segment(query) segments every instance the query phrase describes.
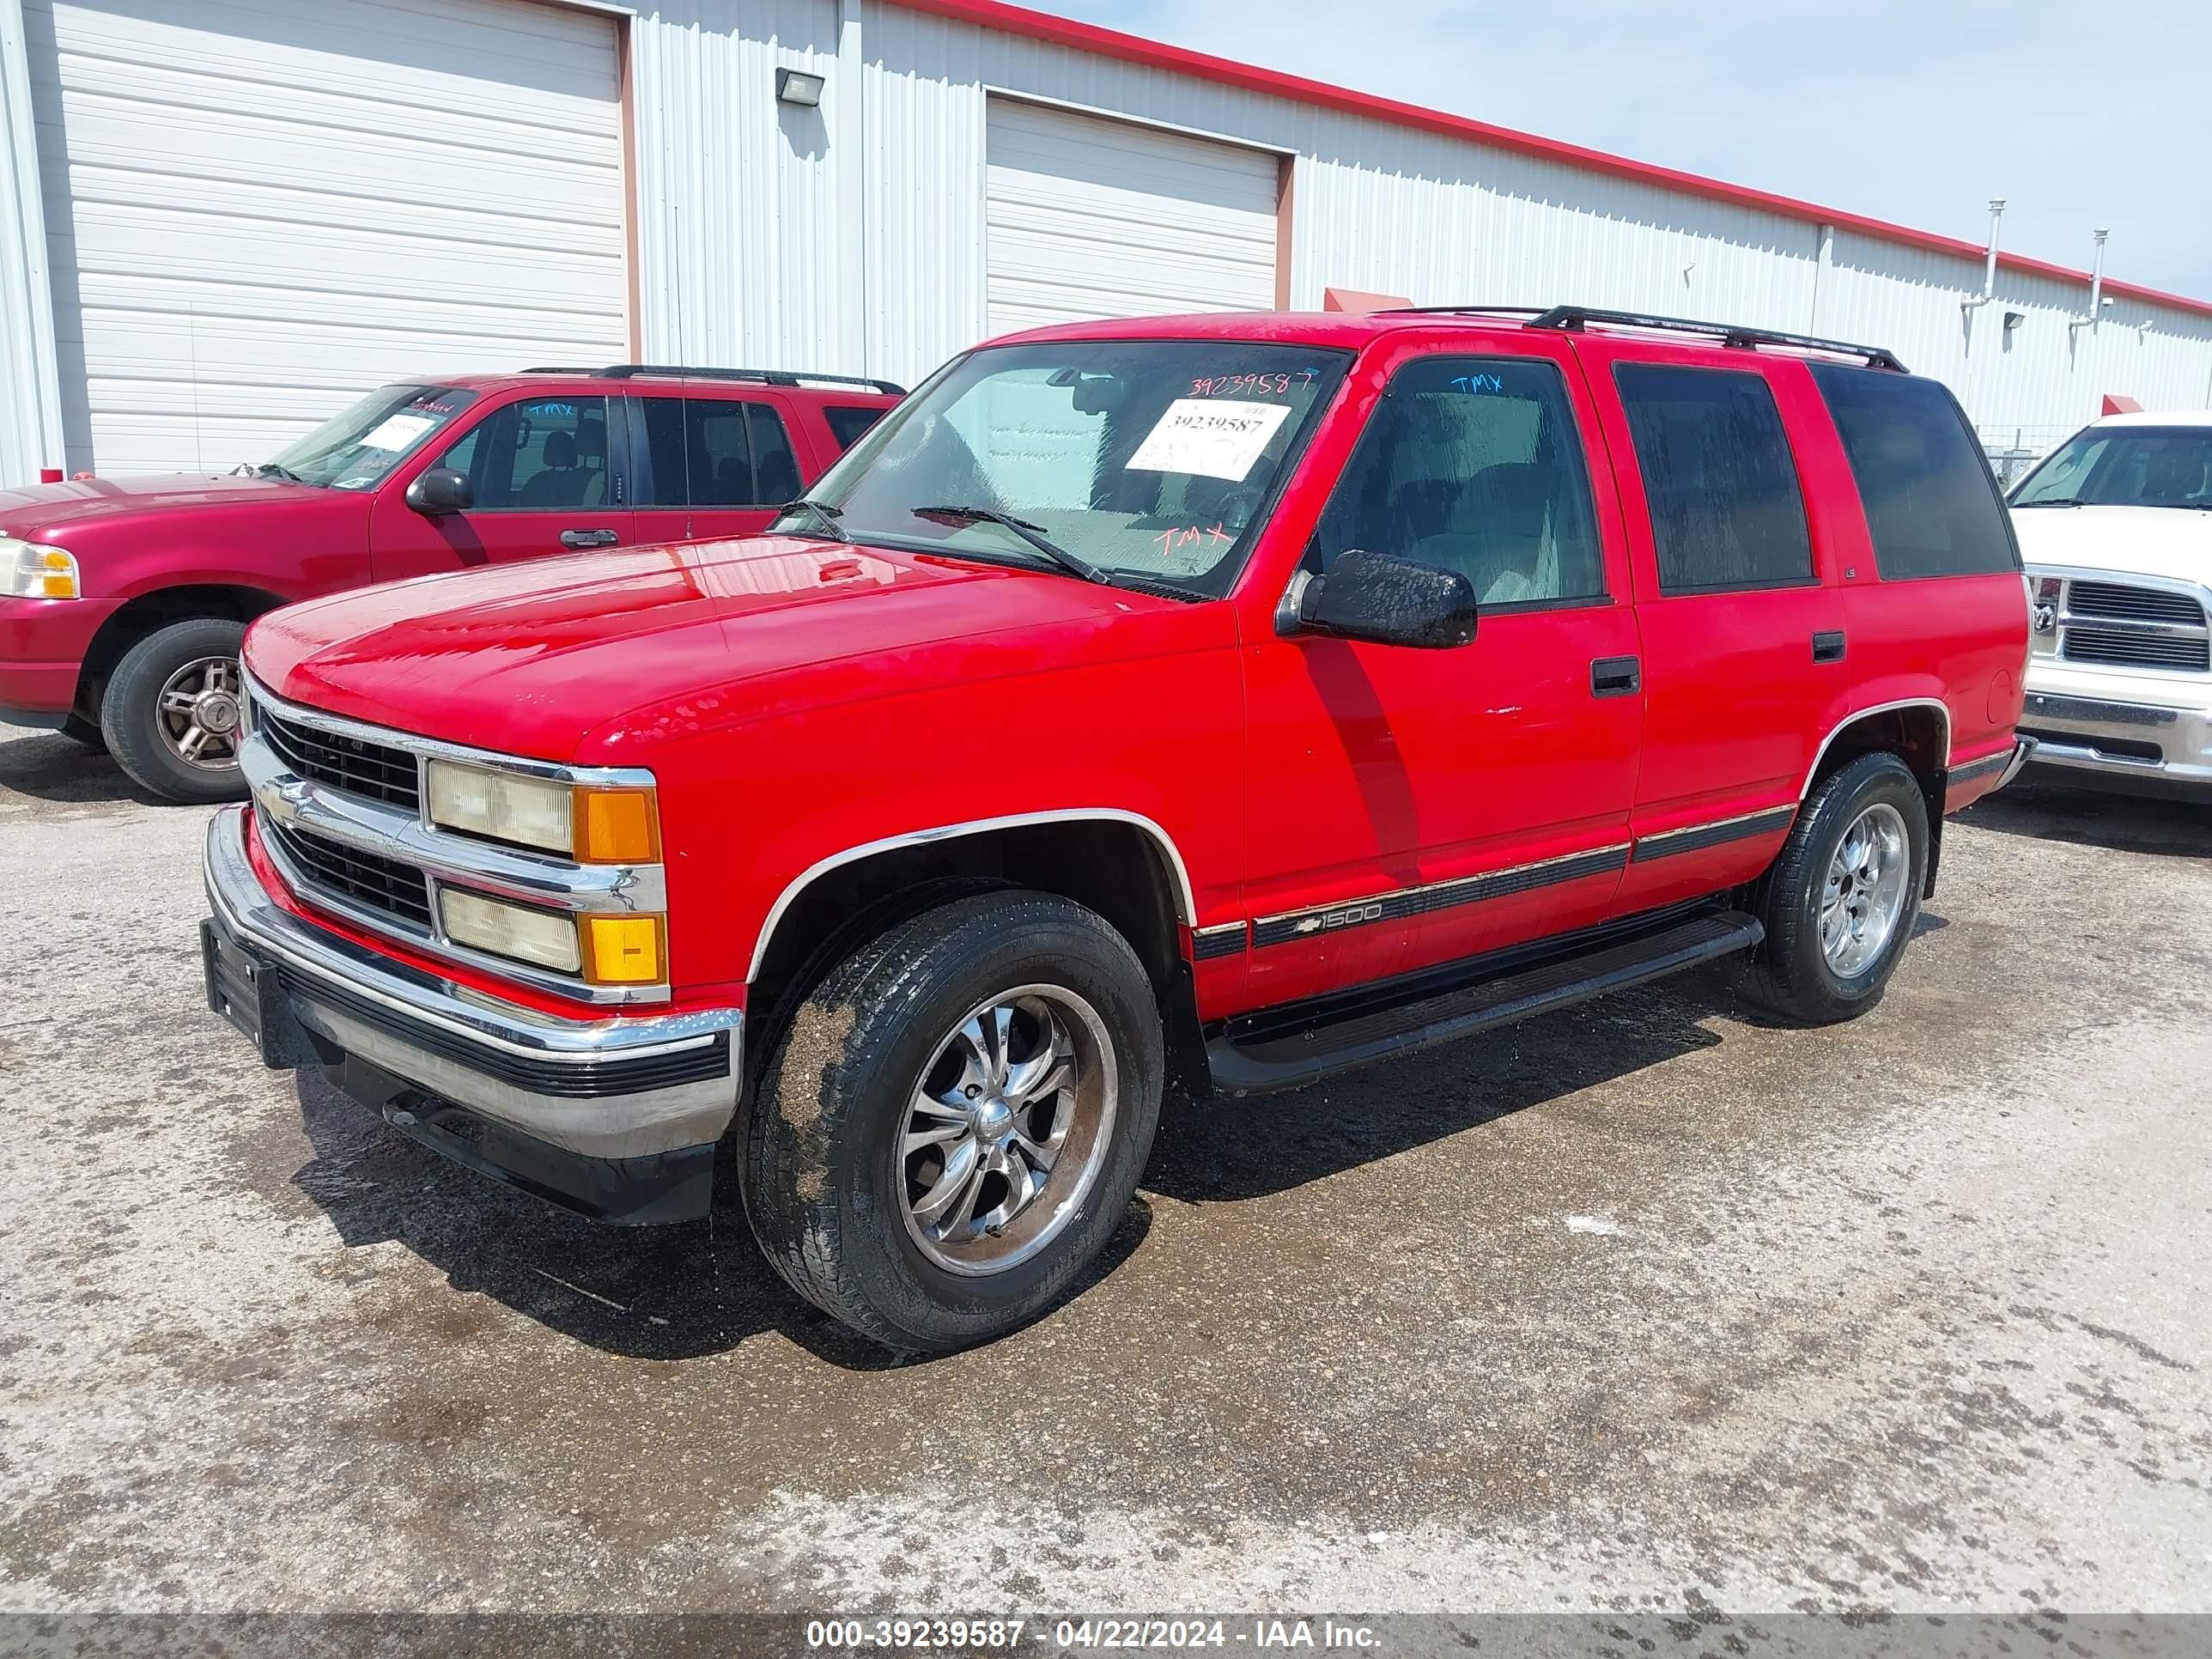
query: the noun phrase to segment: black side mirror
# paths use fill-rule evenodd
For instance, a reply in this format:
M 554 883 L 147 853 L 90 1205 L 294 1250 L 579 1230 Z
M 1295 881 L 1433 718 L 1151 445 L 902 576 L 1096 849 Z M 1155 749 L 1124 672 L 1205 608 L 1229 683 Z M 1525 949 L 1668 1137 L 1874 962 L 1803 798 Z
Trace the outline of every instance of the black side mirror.
M 1295 629 L 1352 640 L 1424 648 L 1447 648 L 1469 644 L 1476 635 L 1478 606 L 1472 586 L 1464 574 L 1382 553 L 1351 549 L 1339 555 L 1327 575 L 1309 577 L 1296 592 Z
M 426 515 L 439 516 L 468 510 L 473 507 L 472 487 L 467 476 L 456 469 L 434 465 L 417 476 L 408 487 L 404 498 L 410 507 Z

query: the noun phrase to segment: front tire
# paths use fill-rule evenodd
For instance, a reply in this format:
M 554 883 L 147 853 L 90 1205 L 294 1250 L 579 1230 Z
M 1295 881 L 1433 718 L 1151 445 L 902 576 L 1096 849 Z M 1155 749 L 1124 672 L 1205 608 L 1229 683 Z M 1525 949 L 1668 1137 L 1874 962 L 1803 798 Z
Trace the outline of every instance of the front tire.
M 245 625 L 228 618 L 200 617 L 171 623 L 149 635 L 125 652 L 106 684 L 100 704 L 100 732 L 115 762 L 139 785 L 166 799 L 184 804 L 206 804 L 244 799 L 247 791 L 237 763 L 240 649 Z
M 1062 898 L 1015 889 L 963 897 L 895 926 L 834 966 L 797 1011 L 766 1072 L 742 1133 L 741 1181 L 748 1218 L 769 1260 L 796 1291 L 862 1334 L 900 1352 L 945 1352 L 1014 1331 L 1063 1299 L 1123 1219 L 1154 1138 L 1164 1076 L 1164 1039 L 1152 986 L 1130 946 L 1097 914 Z
M 1765 939 L 1752 957 L 1747 989 L 1755 1000 L 1788 1020 L 1813 1026 L 1856 1018 L 1877 1005 L 1910 940 L 1917 920 L 1928 859 L 1929 835 L 1925 799 L 1918 781 L 1898 756 L 1883 750 L 1859 757 L 1823 781 L 1805 803 L 1781 852 L 1754 892 L 1753 907 L 1765 928 Z

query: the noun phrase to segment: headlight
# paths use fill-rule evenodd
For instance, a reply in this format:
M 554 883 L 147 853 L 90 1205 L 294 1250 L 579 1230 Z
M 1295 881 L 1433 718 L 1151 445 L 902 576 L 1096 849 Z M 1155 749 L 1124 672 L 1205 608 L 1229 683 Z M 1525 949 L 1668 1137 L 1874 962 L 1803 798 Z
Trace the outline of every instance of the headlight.
M 76 558 L 64 549 L 7 538 L 0 538 L 0 595 L 19 598 L 73 599 L 82 595 L 79 571 Z
M 446 889 L 441 892 L 441 914 L 447 937 L 454 942 L 561 972 L 575 973 L 583 966 L 575 919 L 568 914 L 518 905 L 458 889 Z
M 553 852 L 591 863 L 647 863 L 658 858 L 657 809 L 653 791 L 643 788 L 603 788 L 575 786 L 443 760 L 432 760 L 428 768 L 429 817 L 434 825 L 485 838 Z

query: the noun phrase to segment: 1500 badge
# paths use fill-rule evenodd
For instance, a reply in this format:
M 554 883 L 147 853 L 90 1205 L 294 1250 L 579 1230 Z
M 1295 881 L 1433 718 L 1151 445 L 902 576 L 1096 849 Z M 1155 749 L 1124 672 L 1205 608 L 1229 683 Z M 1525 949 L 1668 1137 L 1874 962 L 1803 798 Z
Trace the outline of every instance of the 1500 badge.
M 1366 923 L 1381 919 L 1383 906 L 1379 900 L 1326 912 L 1302 919 L 1295 926 L 1295 931 L 1300 933 L 1309 933 Z

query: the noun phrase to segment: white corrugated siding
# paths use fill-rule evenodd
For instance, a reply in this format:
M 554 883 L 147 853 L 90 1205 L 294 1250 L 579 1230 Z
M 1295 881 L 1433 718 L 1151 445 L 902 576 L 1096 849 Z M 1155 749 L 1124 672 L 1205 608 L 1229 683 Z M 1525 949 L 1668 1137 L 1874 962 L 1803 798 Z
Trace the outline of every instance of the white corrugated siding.
M 1999 299 L 1964 327 L 1958 301 L 1979 289 L 1980 263 L 1841 231 L 1822 265 L 1820 227 L 1801 220 L 939 19 L 890 4 L 817 0 L 673 0 L 635 24 L 641 75 L 640 174 L 648 234 L 656 215 L 678 229 L 644 262 L 648 337 L 704 338 L 701 328 L 734 323 L 733 360 L 860 370 L 912 381 L 992 330 L 987 262 L 987 107 L 994 88 L 1295 153 L 1290 289 L 1294 305 L 1316 307 L 1328 285 L 1407 294 L 1419 302 L 1585 303 L 1723 319 L 1881 343 L 1953 385 L 1984 428 L 2069 427 L 2094 415 L 2108 391 L 2155 406 L 2203 407 L 2212 397 L 2212 317 L 2119 299 L 2100 330 L 2069 340 L 2063 319 L 2087 295 L 2051 280 L 2001 272 Z M 777 112 L 768 94 L 776 62 L 802 63 L 830 75 L 824 113 L 859 82 L 856 157 L 841 166 L 835 124 Z M 656 111 L 653 93 L 705 76 L 724 120 L 750 137 L 732 144 L 682 100 Z M 860 54 L 837 60 L 840 23 L 862 23 Z M 657 145 L 691 149 L 680 168 L 648 166 Z M 1998 323 L 2008 307 L 2029 315 L 2004 350 Z M 817 307 L 854 303 L 846 327 Z M 726 228 L 688 237 L 680 228 L 702 218 Z M 725 204 L 740 204 L 759 217 L 730 223 Z M 2150 318 L 2148 332 L 2117 325 Z
M 305 8 L 284 0 L 29 0 L 46 204 L 71 464 L 112 472 L 215 465 L 265 457 L 366 389 L 405 374 L 554 361 L 609 361 L 625 356 L 627 295 L 616 27 L 609 18 L 516 0 L 322 0 Z
M 62 465 L 64 460 L 58 367 L 25 30 L 21 0 L 0 0 L 0 131 L 9 147 L 4 167 L 0 167 L 0 487 L 33 481 L 42 468 Z

